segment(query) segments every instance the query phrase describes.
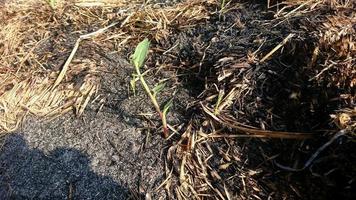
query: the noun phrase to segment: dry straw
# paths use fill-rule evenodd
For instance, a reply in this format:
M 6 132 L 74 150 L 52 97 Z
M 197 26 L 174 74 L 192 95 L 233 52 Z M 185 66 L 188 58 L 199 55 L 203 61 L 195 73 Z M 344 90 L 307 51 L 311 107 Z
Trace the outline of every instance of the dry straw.
M 75 62 L 68 62 L 69 69 L 65 75 L 65 79 L 57 70 L 45 69 L 48 59 L 54 56 L 52 52 L 41 52 L 44 44 L 55 46 L 50 39 L 52 30 L 58 30 L 61 26 L 60 22 L 56 21 L 51 10 L 46 2 L 30 1 L 11 1 L 1 7 L 2 19 L 0 23 L 4 27 L 0 31 L 0 52 L 1 56 L 0 77 L 0 133 L 8 133 L 16 130 L 27 115 L 49 119 L 63 114 L 73 110 L 78 115 L 82 114 L 87 103 L 98 87 L 97 79 L 94 74 L 96 69 L 96 64 L 90 60 L 82 60 Z M 84 77 L 79 85 L 74 81 L 76 76 L 83 76 L 84 73 Z M 62 83 L 54 81 L 58 80 L 58 76 L 66 80 Z M 63 8 L 58 8 L 58 13 L 63 15 Z
M 9 1 L 0 7 L 1 14 L 0 51 L 0 132 L 3 133 L 15 131 L 27 115 L 45 118 L 50 118 L 61 115 L 74 109 L 77 114 L 81 114 L 91 97 L 98 87 L 98 80 L 95 76 L 97 64 L 94 60 L 83 59 L 73 63 L 81 42 L 95 38 L 102 46 L 117 42 L 122 45 L 139 40 L 144 37 L 150 37 L 157 41 L 169 37 L 172 29 L 183 29 L 194 25 L 200 20 L 208 18 L 208 13 L 203 5 L 214 2 L 197 0 L 183 3 L 170 7 L 164 8 L 149 4 L 144 4 L 140 1 L 119 1 L 103 0 L 99 1 L 79 0 L 71 2 L 63 1 L 56 1 L 55 5 L 49 6 L 48 1 L 30 1 L 18 0 L 16 1 Z M 73 32 L 63 32 L 69 26 L 78 32 L 84 32 L 83 28 L 100 27 L 94 32 L 76 36 L 77 43 L 68 46 L 66 40 L 71 39 Z M 68 55 L 62 66 L 58 62 L 53 63 L 57 55 L 64 53 Z M 85 77 L 80 86 L 74 81 L 74 77 L 84 73 Z M 113 10 L 119 7 L 125 7 L 126 12 L 117 12 Z M 120 28 L 113 29 L 104 34 L 107 29 L 115 26 Z M 52 47 L 53 51 L 47 51 L 48 45 Z M 108 27 L 110 19 L 115 22 Z
M 147 37 L 154 41 L 161 41 L 169 39 L 170 35 L 178 30 L 193 27 L 213 15 L 209 9 L 213 4 L 218 9 L 219 1 L 206 1 L 202 0 L 186 1 L 170 7 L 159 7 L 149 4 L 143 4 L 138 1 L 119 1 L 107 0 L 95 1 L 81 0 L 73 1 L 75 5 L 60 0 L 53 11 L 46 1 L 26 0 L 17 0 L 0 6 L 0 64 L 0 134 L 15 131 L 27 115 L 44 118 L 52 118 L 74 110 L 77 115 L 82 114 L 91 97 L 98 89 L 97 69 L 99 62 L 86 58 L 76 59 L 76 53 L 81 47 L 82 42 L 90 42 L 95 39 L 96 45 L 103 46 L 114 43 L 117 47 L 135 43 Z M 224 151 L 215 147 L 214 139 L 224 139 L 244 137 L 308 138 L 310 134 L 261 130 L 242 123 L 228 115 L 226 111 L 231 111 L 233 102 L 242 104 L 246 95 L 250 94 L 253 88 L 249 88 L 249 78 L 253 77 L 250 70 L 245 71 L 246 78 L 242 80 L 233 79 L 233 75 L 243 68 L 248 68 L 251 63 L 270 60 L 281 51 L 287 43 L 292 43 L 296 34 L 282 38 L 274 47 L 261 56 L 262 60 L 258 60 L 258 55 L 242 58 L 230 68 L 226 69 L 216 78 L 220 81 L 229 80 L 232 87 L 222 93 L 220 105 L 215 105 L 211 100 L 220 94 L 212 94 L 199 107 L 206 116 L 204 120 L 190 122 L 178 145 L 171 147 L 168 153 L 168 160 L 173 162 L 173 166 L 179 174 L 180 187 L 170 187 L 172 169 L 167 169 L 167 178 L 160 187 L 164 187 L 180 199 L 191 198 L 201 199 L 205 198 L 232 199 L 230 192 L 224 181 L 208 162 L 218 152 L 224 162 L 220 163 L 219 170 L 225 171 L 232 162 L 244 166 L 244 161 L 240 155 L 242 151 L 235 145 Z M 334 15 L 326 16 L 322 24 L 315 22 L 318 27 L 309 27 L 317 30 L 319 39 L 311 56 L 309 65 L 315 74 L 311 81 L 328 81 L 335 86 L 350 89 L 355 88 L 355 28 L 355 15 L 347 11 L 354 11 L 352 1 L 310 1 L 287 1 L 282 9 L 275 13 L 276 20 L 271 22 L 275 26 L 287 22 L 294 17 L 300 17 L 326 7 L 331 7 L 336 10 Z M 226 181 L 232 180 L 237 183 L 241 183 L 241 196 L 249 196 L 248 190 L 260 190 L 252 176 L 259 171 L 239 170 L 239 176 L 226 177 Z M 335 121 L 341 129 L 355 129 L 356 108 L 343 108 L 335 112 Z M 354 94 L 344 94 L 344 102 L 354 102 Z M 52 62 L 59 54 L 65 54 L 64 63 Z M 226 133 L 218 127 L 228 127 L 240 134 Z M 75 78 L 84 74 L 83 80 L 77 83 Z M 74 39 L 72 43 L 64 44 L 68 39 Z M 52 49 L 54 52 L 43 52 L 43 49 Z M 120 13 L 114 10 L 120 7 Z M 94 30 L 94 34 L 85 35 Z M 66 28 L 72 29 L 65 33 Z M 46 48 L 48 44 L 53 48 Z

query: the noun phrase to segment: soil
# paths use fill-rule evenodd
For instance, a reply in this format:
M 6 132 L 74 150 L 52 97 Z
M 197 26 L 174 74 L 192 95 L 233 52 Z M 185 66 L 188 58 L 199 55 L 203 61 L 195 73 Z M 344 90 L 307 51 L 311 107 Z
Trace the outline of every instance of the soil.
M 72 112 L 51 121 L 42 121 L 30 117 L 17 132 L 7 136 L 0 155 L 1 171 L 0 199 L 118 199 L 139 198 L 150 195 L 153 199 L 165 198 L 165 190 L 155 191 L 165 178 L 164 157 L 163 153 L 171 142 L 165 142 L 155 124 L 155 113 L 148 123 L 145 116 L 154 113 L 150 102 L 138 83 L 136 95 L 132 93 L 129 84 L 134 69 L 127 59 L 115 54 L 108 54 L 109 50 L 93 45 L 83 45 L 82 49 L 78 51 L 77 58 L 87 58 L 89 52 L 93 55 L 92 59 L 98 59 L 96 63 L 101 63 L 98 75 L 101 81 L 101 87 L 92 102 L 88 106 L 83 116 L 78 118 Z M 175 103 L 168 117 L 168 121 L 174 125 L 183 120 L 182 112 L 190 97 L 184 89 L 177 92 L 179 99 L 175 99 Z M 168 84 L 159 101 L 169 100 L 163 96 L 173 93 Z M 148 76 L 147 80 L 150 85 L 158 81 Z
M 105 103 L 99 105 L 100 99 L 95 103 L 90 104 L 83 116 L 78 118 L 70 114 L 61 117 L 50 122 L 39 122 L 35 119 L 28 119 L 21 129 L 7 137 L 0 157 L 2 182 L 0 191 L 1 199 L 67 199 L 69 188 L 73 187 L 73 194 L 72 199 L 127 199 L 132 191 L 144 193 L 151 193 L 160 183 L 163 179 L 163 163 L 160 156 L 165 144 L 158 134 L 149 135 L 141 128 L 145 124 L 135 115 L 146 110 L 150 111 L 150 107 L 144 95 L 128 98 L 128 81 L 133 67 L 121 58 L 111 58 L 115 60 L 110 61 L 111 73 L 103 74 L 102 86 L 98 95 L 105 95 Z M 164 193 L 157 193 L 155 194 L 164 197 Z

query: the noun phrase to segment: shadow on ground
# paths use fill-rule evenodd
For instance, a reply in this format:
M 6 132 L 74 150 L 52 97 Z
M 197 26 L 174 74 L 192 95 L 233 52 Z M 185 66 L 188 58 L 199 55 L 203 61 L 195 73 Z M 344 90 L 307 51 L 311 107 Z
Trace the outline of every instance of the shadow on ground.
M 6 200 L 7 199 L 128 199 L 128 191 L 116 182 L 110 177 L 106 176 L 102 176 L 93 172 L 90 166 L 90 162 L 88 156 L 83 154 L 76 149 L 68 148 L 57 148 L 47 154 L 40 150 L 35 148 L 31 149 L 26 143 L 23 137 L 17 133 L 8 137 L 0 155 L 0 199 Z
M 71 185 L 73 186 L 73 199 L 126 199 L 133 193 L 140 195 L 152 194 L 152 198 L 164 197 L 164 191 L 159 192 L 155 190 L 164 179 L 162 156 L 159 155 L 165 144 L 159 134 L 150 134 L 138 127 L 145 127 L 144 122 L 136 115 L 146 110 L 151 111 L 144 95 L 138 96 L 130 99 L 127 94 L 127 84 L 131 70 L 131 66 L 118 57 L 114 57 L 112 61 L 104 62 L 103 71 L 109 71 L 113 73 L 103 73 L 101 87 L 98 93 L 98 101 L 90 103 L 82 116 L 76 117 L 70 113 L 49 121 L 40 121 L 32 117 L 27 118 L 16 134 L 7 135 L 5 145 L 0 148 L 0 200 L 15 199 L 69 199 L 68 195 Z

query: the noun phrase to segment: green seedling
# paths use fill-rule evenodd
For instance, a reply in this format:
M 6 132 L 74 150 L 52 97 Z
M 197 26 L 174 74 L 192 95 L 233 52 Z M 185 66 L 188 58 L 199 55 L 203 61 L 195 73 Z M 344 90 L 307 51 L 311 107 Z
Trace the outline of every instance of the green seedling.
M 135 72 L 132 76 L 134 78 L 130 81 L 130 85 L 135 93 L 135 83 L 139 80 L 146 93 L 149 97 L 156 111 L 159 115 L 161 119 L 163 128 L 163 135 L 166 139 L 168 137 L 169 133 L 166 117 L 168 111 L 172 104 L 172 100 L 171 100 L 164 106 L 163 111 L 161 109 L 156 98 L 157 94 L 164 88 L 165 84 L 163 83 L 158 84 L 158 85 L 151 90 L 144 78 L 145 73 L 141 73 L 141 69 L 143 66 L 148 53 L 150 42 L 148 39 L 144 39 L 143 41 L 138 44 L 133 55 L 131 55 L 131 61 L 135 68 Z

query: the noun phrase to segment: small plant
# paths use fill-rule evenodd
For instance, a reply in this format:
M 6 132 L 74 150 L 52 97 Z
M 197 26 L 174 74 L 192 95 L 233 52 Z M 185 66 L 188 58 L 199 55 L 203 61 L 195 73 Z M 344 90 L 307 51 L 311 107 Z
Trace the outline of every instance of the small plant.
M 159 84 L 151 90 L 149 86 L 147 84 L 144 78 L 145 72 L 143 73 L 142 74 L 141 69 L 144 65 L 144 63 L 148 53 L 150 42 L 148 39 L 144 39 L 143 41 L 138 44 L 133 55 L 131 55 L 131 63 L 134 65 L 135 69 L 135 73 L 131 76 L 133 76 L 132 81 L 131 79 L 130 84 L 135 94 L 135 85 L 137 81 L 140 81 L 146 93 L 149 97 L 151 101 L 154 106 L 156 111 L 159 115 L 161 119 L 163 128 L 163 134 L 164 138 L 167 138 L 169 134 L 168 125 L 167 126 L 166 116 L 168 111 L 172 104 L 172 100 L 171 100 L 167 102 L 162 111 L 161 109 L 156 98 L 157 94 L 164 88 L 165 84 L 163 83 Z

